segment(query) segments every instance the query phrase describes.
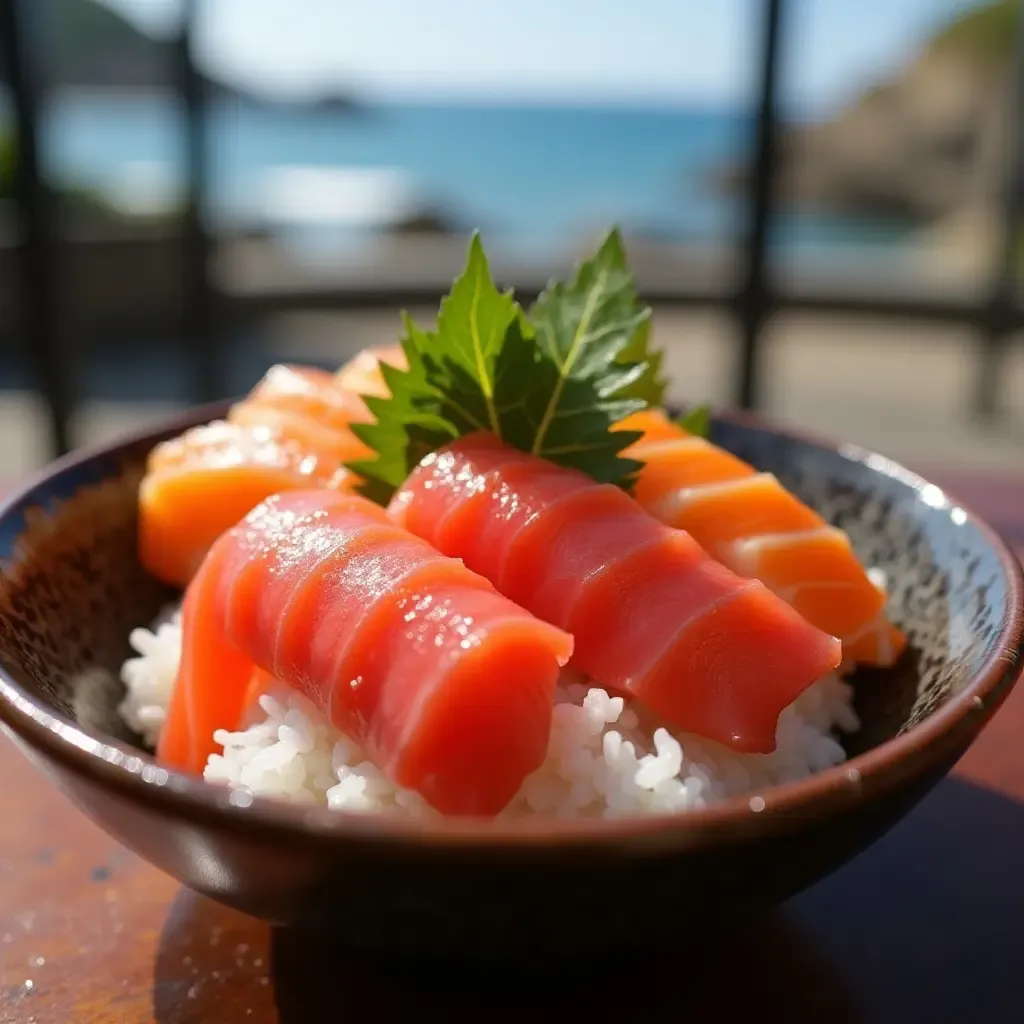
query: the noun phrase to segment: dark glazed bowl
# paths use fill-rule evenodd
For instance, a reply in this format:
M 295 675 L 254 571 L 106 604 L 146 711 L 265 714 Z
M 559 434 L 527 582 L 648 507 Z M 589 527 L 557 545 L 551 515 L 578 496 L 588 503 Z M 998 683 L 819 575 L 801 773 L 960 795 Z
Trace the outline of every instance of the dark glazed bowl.
M 784 899 L 838 867 L 884 833 L 953 766 L 1006 696 L 1019 673 L 1024 631 L 1024 587 L 1020 565 L 991 531 L 942 491 L 876 455 L 808 441 L 740 418 L 719 418 L 713 439 L 780 479 L 849 532 L 863 559 L 889 572 L 894 617 L 912 636 L 912 649 L 895 669 L 856 676 L 858 709 L 865 722 L 845 764 L 804 781 L 766 790 L 754 804 L 744 798 L 689 814 L 608 822 L 478 824 L 452 821 L 435 826 L 252 801 L 162 769 L 117 722 L 118 667 L 127 656 L 130 629 L 150 622 L 172 594 L 143 574 L 135 557 L 136 493 L 145 454 L 156 441 L 221 413 L 219 407 L 203 409 L 163 430 L 58 463 L 6 504 L 0 516 L 0 720 L 21 748 L 82 810 L 132 850 L 193 888 L 251 914 L 278 922 L 328 925 L 344 939 L 398 953 L 470 957 L 585 955 L 614 947 L 664 945 L 679 929 L 722 925 Z

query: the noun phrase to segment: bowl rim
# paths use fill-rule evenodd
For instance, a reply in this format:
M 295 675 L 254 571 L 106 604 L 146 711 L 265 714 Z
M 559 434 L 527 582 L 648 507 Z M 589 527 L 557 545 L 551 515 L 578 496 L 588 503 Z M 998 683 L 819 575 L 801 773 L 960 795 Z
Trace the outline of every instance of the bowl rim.
M 0 667 L 0 726 L 19 743 L 126 800 L 152 802 L 171 818 L 259 836 L 259 841 L 366 844 L 390 851 L 416 845 L 424 854 L 549 854 L 560 847 L 576 856 L 612 849 L 656 851 L 671 848 L 706 848 L 737 838 L 765 837 L 799 827 L 801 822 L 842 812 L 940 768 L 949 769 L 1003 703 L 1021 672 L 1024 653 L 1024 569 L 1005 541 L 978 514 L 952 494 L 872 449 L 833 441 L 808 431 L 777 425 L 757 413 L 715 409 L 714 419 L 776 435 L 868 466 L 871 471 L 900 480 L 918 492 L 929 486 L 942 494 L 940 508 L 959 509 L 997 556 L 1007 587 L 1006 612 L 990 655 L 962 690 L 910 730 L 807 778 L 768 787 L 756 794 L 733 797 L 707 808 L 612 819 L 554 819 L 547 817 L 500 820 L 416 818 L 305 807 L 232 792 L 198 778 L 164 768 L 150 754 L 46 708 Z M 0 522 L 58 477 L 104 458 L 114 458 L 224 415 L 230 403 L 222 401 L 196 407 L 110 442 L 78 449 L 50 463 L 0 502 Z

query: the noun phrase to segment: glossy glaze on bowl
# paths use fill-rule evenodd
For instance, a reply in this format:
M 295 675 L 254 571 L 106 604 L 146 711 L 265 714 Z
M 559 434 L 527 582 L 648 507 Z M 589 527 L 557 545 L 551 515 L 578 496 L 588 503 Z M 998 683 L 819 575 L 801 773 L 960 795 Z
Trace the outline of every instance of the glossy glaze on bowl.
M 162 769 L 134 744 L 115 712 L 123 690 L 117 675 L 132 627 L 149 623 L 173 595 L 145 575 L 135 558 L 136 492 L 146 452 L 156 440 L 179 431 L 183 423 L 95 455 L 75 457 L 53 468 L 0 513 L 0 717 L 23 748 L 90 815 L 124 843 L 194 888 L 273 921 L 325 921 L 354 941 L 408 951 L 478 956 L 597 950 L 672 934 L 675 917 L 720 922 L 782 899 L 837 867 L 896 821 L 961 755 L 1017 677 L 1023 618 L 1019 567 L 988 530 L 938 490 L 867 452 L 839 452 L 738 419 L 724 418 L 714 424 L 714 439 L 781 480 L 849 533 L 863 560 L 889 573 L 893 617 L 910 632 L 912 649 L 896 669 L 857 674 L 857 705 L 866 725 L 849 749 L 855 760 L 808 781 L 764 792 L 759 814 L 744 799 L 688 816 L 595 823 L 487 825 L 454 821 L 426 832 L 418 822 L 358 818 L 246 800 Z M 600 900 L 594 893 L 616 890 L 628 879 L 632 899 Z M 209 420 L 217 409 L 194 413 L 189 422 Z

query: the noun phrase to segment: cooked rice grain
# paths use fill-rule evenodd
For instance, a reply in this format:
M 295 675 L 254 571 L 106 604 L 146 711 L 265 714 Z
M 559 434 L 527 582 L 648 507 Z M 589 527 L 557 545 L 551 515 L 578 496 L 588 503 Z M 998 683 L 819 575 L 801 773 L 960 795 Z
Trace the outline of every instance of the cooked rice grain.
M 843 761 L 846 755 L 836 736 L 859 729 L 850 687 L 837 676 L 828 675 L 809 689 L 780 716 L 776 751 L 767 755 L 739 755 L 716 743 L 686 734 L 671 735 L 664 727 L 647 734 L 627 701 L 579 681 L 567 672 L 558 690 L 547 756 L 542 766 L 529 777 L 502 816 L 607 817 L 670 812 L 705 807 L 729 797 L 802 778 Z M 309 701 L 285 685 L 261 699 L 259 709 L 239 732 L 219 731 L 214 738 L 223 751 L 210 757 L 205 769 L 206 780 L 257 795 L 351 811 L 428 816 L 436 813 L 415 793 L 396 788 L 353 741 L 333 727 Z M 176 615 L 151 630 L 136 629 L 129 640 L 139 656 L 126 662 L 121 675 L 128 690 L 120 711 L 128 724 L 154 746 L 164 721 L 180 655 L 181 631 Z

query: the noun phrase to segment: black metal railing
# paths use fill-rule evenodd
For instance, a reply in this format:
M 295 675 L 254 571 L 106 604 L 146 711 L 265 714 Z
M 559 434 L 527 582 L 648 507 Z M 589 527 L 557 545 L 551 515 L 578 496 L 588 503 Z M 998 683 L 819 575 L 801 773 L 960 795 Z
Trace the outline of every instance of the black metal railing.
M 998 392 L 1011 336 L 1024 327 L 1024 313 L 1016 293 L 1018 248 L 1024 226 L 1024 134 L 1018 122 L 1024 111 L 1024 16 L 1016 50 L 1017 68 L 1008 131 L 1015 134 L 1003 198 L 1001 261 L 994 276 L 975 301 L 905 295 L 857 295 L 777 287 L 766 272 L 769 231 L 776 208 L 773 186 L 778 125 L 776 101 L 782 39 L 788 5 L 782 0 L 763 0 L 753 172 L 750 180 L 739 286 L 725 294 L 702 290 L 685 281 L 644 294 L 647 300 L 656 304 L 714 306 L 731 314 L 739 328 L 740 358 L 734 385 L 734 401 L 743 408 L 757 408 L 762 400 L 764 324 L 775 311 L 799 311 L 965 324 L 977 330 L 979 365 L 973 411 L 981 418 L 998 416 Z M 23 335 L 37 385 L 48 405 L 54 449 L 67 450 L 75 396 L 69 385 L 68 357 L 61 346 L 59 252 L 52 231 L 54 200 L 40 172 L 38 157 L 38 108 L 41 82 L 32 61 L 26 22 L 31 5 L 23 0 L 0 0 L 4 58 L 14 94 L 17 138 L 20 156 L 18 187 L 22 281 Z M 203 81 L 193 60 L 192 33 L 198 0 L 186 0 L 183 25 L 175 47 L 175 83 L 186 117 L 187 187 L 181 254 L 184 264 L 181 328 L 189 354 L 196 399 L 209 399 L 223 393 L 221 311 L 228 299 L 214 288 L 211 270 L 212 243 L 202 215 L 208 180 Z M 424 304 L 438 299 L 437 288 L 424 283 L 401 287 L 375 286 L 283 291 L 232 298 L 257 315 L 294 308 L 342 309 Z
M 60 290 L 60 252 L 55 235 L 55 202 L 40 167 L 38 116 L 41 83 L 32 60 L 25 14 L 14 0 L 0 0 L 0 56 L 7 71 L 13 97 L 16 126 L 15 192 L 17 199 L 17 228 L 20 251 L 19 311 L 26 359 L 49 411 L 50 449 L 61 454 L 69 449 L 73 409 L 72 370 L 62 337 Z

